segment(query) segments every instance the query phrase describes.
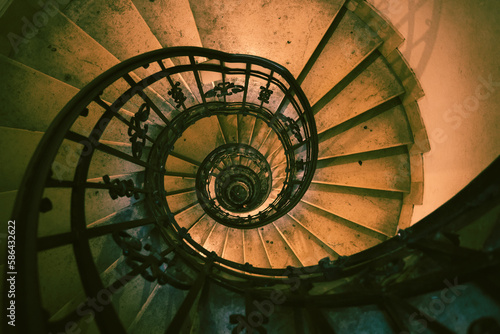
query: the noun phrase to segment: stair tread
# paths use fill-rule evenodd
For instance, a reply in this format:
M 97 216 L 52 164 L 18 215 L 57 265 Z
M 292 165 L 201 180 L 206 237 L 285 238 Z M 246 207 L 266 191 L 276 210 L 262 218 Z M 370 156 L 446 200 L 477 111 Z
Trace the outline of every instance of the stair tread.
M 13 55 L 13 59 L 72 86 L 81 89 L 104 71 L 119 63 L 119 60 L 62 13 L 56 12 L 50 23 L 40 29 L 39 33 L 31 39 L 29 43 L 23 45 L 17 53 Z M 124 80 L 118 80 L 103 91 L 102 99 L 113 101 L 130 87 Z M 169 110 L 173 109 L 149 89 L 144 90 L 155 102 Z M 136 110 L 143 102 L 135 96 L 128 103 L 132 110 Z
M 120 291 L 120 295 L 115 295 L 113 299 L 113 304 L 116 305 L 118 315 L 124 327 L 126 328 L 131 325 L 137 313 L 139 312 L 149 296 L 153 291 L 156 283 L 145 280 L 140 274 L 129 281 Z
M 259 228 L 263 239 L 266 250 L 273 268 L 284 268 L 288 266 L 301 267 L 300 261 L 293 252 L 288 245 L 279 232 L 273 224 L 269 224 Z
M 243 247 L 244 249 L 243 236 L 243 229 L 229 228 L 228 232 L 228 236 L 224 251 L 223 258 L 232 261 L 243 264 L 244 262 L 244 252 Z
M 108 234 L 90 239 L 89 242 L 95 265 L 100 274 L 104 284 L 111 284 L 116 280 L 121 277 L 120 271 L 129 272 L 131 269 L 124 260 L 123 251 L 114 240 L 111 234 Z M 148 225 L 126 230 L 126 232 L 133 236 L 140 235 L 147 239 L 152 233 L 154 226 L 155 225 L 152 224 Z
M 171 155 L 169 155 L 167 159 L 167 161 L 165 165 L 165 170 L 171 172 L 179 172 L 196 174 L 198 170 L 198 166 L 195 165 Z
M 213 116 L 201 119 L 189 127 L 176 142 L 174 149 L 184 155 L 201 162 L 213 150 L 224 143 L 222 135 L 219 127 L 217 117 Z M 203 146 L 199 144 L 203 142 Z
M 85 33 L 62 13 L 58 12 L 51 19 L 50 23 L 41 29 L 38 34 L 31 39 L 29 43 L 24 44 L 20 49 L 12 58 L 16 60 L 77 88 L 82 88 L 98 75 L 106 70 L 119 63 L 119 60 L 110 53 L 102 46 L 91 37 Z
M 51 123 L 57 114 L 78 91 L 77 89 L 73 87 L 22 64 L 4 57 L 0 55 L 0 67 L 2 74 L 2 79 L 0 82 L 0 98 L 3 102 L 3 108 L 10 111 L 4 114 L 0 122 L 0 126 L 20 128 L 35 131 L 45 131 Z M 38 101 L 34 104 L 32 101 Z
M 219 123 L 220 127 L 224 137 L 224 142 L 227 143 L 237 143 L 238 141 L 238 133 L 239 129 L 238 128 L 237 115 L 219 115 L 217 116 Z
M 73 250 L 73 245 L 66 245 L 61 247 L 39 252 L 37 253 L 38 274 L 38 281 L 40 285 L 40 295 L 43 308 L 48 312 L 49 316 L 56 313 L 67 304 L 67 302 L 72 300 L 75 295 L 85 295 L 80 277 L 76 260 Z M 64 263 L 64 265 L 59 264 Z
M 205 241 L 203 247 L 207 249 L 208 251 L 212 251 L 216 252 L 218 256 L 222 255 L 223 248 L 228 228 L 224 225 L 216 223 L 213 229 L 208 237 Z
M 267 136 L 271 130 L 271 129 L 266 123 L 266 122 L 260 119 L 256 119 L 253 129 L 251 140 L 251 146 L 257 149 L 262 145 Z
M 161 48 L 160 44 L 151 31 L 133 4 L 130 0 L 111 1 L 109 0 L 91 0 L 84 3 L 76 1 L 70 2 L 62 12 L 104 47 L 122 61 L 133 56 L 149 51 Z
M 402 194 L 398 193 L 364 189 L 333 186 L 317 184 L 312 184 L 302 199 L 307 202 L 318 206 L 336 215 L 345 219 L 382 233 L 388 236 L 393 236 L 396 231 L 402 203 Z
M 86 2 L 83 5 L 77 2 L 71 2 L 63 9 L 63 13 L 78 26 L 119 60 L 123 61 L 137 55 L 162 48 L 162 47 L 134 5 L 131 0 L 122 0 L 118 1 L 106 0 L 92 0 Z M 171 88 L 166 81 L 162 80 L 151 86 L 156 93 L 161 95 L 155 97 L 156 103 L 161 105 L 163 110 L 171 111 L 173 105 L 159 97 L 168 97 L 168 92 Z M 154 65 L 147 69 L 141 68 L 136 69 L 134 73 L 140 77 L 144 78 L 160 70 L 158 65 Z M 172 65 L 172 61 L 166 60 L 168 66 Z M 156 94 L 150 94 L 151 97 Z
M 205 215 L 194 224 L 189 231 L 189 233 L 195 242 L 201 245 L 203 245 L 211 233 L 212 229 L 213 229 L 215 224 L 218 224 L 212 218 L 207 215 Z
M 144 167 L 135 163 L 130 162 L 122 159 L 114 155 L 110 154 L 97 150 L 95 150 L 93 154 L 92 161 L 89 168 L 88 174 L 87 178 L 101 178 L 105 175 L 115 175 L 126 174 L 143 171 Z M 76 144 L 75 142 L 74 151 L 79 155 L 84 145 Z M 124 149 L 118 146 L 112 148 L 117 148 L 120 152 Z M 144 160 L 147 157 L 143 157 Z
M 165 176 L 164 179 L 164 189 L 168 192 L 170 192 L 178 190 L 190 188 L 195 186 L 195 179 L 181 177 Z
M 347 11 L 343 19 L 311 69 L 304 81 L 302 87 L 312 106 L 344 77 L 373 50 L 382 42 L 378 36 L 354 13 Z
M 238 126 L 239 132 L 238 130 L 239 137 L 238 142 L 241 143 L 246 144 L 250 144 L 251 136 L 253 132 L 253 128 L 256 120 L 256 118 L 251 116 L 244 116 L 240 114 L 238 116 Z
M 87 218 L 87 228 L 92 228 L 104 226 L 118 223 L 123 222 L 132 221 L 144 218 L 147 212 L 147 205 L 145 201 L 140 201 L 133 203 L 133 205 L 126 206 L 116 210 L 111 210 L 112 212 L 107 215 L 101 215 L 101 218 L 93 221 Z
M 316 171 L 312 182 L 371 189 L 376 189 L 392 191 L 409 192 L 410 188 L 410 180 L 409 159 L 407 151 L 404 146 L 395 148 L 345 156 L 318 161 Z
M 175 216 L 175 218 L 178 224 L 181 228 L 183 227 L 189 230 L 203 215 L 205 213 L 201 206 L 197 203 L 196 205 L 189 209 L 182 212 Z
M 172 195 L 171 196 L 167 196 L 167 201 L 169 208 L 172 213 L 178 213 L 179 210 L 183 210 L 188 208 L 188 207 L 194 203 L 197 203 L 198 200 L 195 191 L 185 193 Z
M 149 0 L 132 0 L 135 6 L 142 16 L 159 42 L 163 47 L 186 46 L 196 46 L 201 47 L 202 45 L 194 18 L 188 0 L 157 0 L 153 2 Z
M 0 149 L 6 162 L 7 160 L 10 163 L 1 163 L 0 170 L 1 175 L 9 177 L 2 177 L 0 180 L 0 192 L 12 191 L 18 189 L 21 183 L 24 173 L 35 150 L 42 137 L 43 133 L 5 127 L 0 127 Z
M 221 4 L 206 0 L 200 1 L 190 1 L 191 8 L 198 27 L 200 37 L 204 47 L 229 52 L 257 55 L 277 62 L 287 67 L 296 77 L 327 29 L 331 19 L 339 9 L 343 1 L 333 1 L 317 3 L 305 3 L 297 0 L 268 2 L 263 5 L 257 2 L 234 3 L 228 2 Z M 308 27 L 308 30 L 298 30 L 297 27 Z M 214 29 L 216 23 L 218 29 Z M 254 27 L 250 31 L 248 27 Z
M 344 89 L 320 110 L 315 115 L 315 119 L 318 131 L 321 132 L 333 126 L 337 125 L 362 113 L 390 99 L 403 93 L 404 89 L 392 72 L 385 61 L 380 57 L 357 77 Z
M 187 294 L 187 291 L 177 289 L 167 284 L 160 287 L 160 288 L 145 311 L 140 318 L 131 329 L 131 332 L 136 334 L 147 333 L 163 333 L 172 320 Z
M 318 243 L 314 237 L 299 225 L 289 216 L 285 215 L 277 221 L 276 220 L 275 225 L 281 232 L 300 259 L 301 263 L 305 266 L 315 265 L 320 260 L 326 257 L 330 257 L 333 261 L 334 258 L 330 252 L 320 243 Z
M 398 106 L 364 121 L 361 119 L 354 124 L 348 129 L 332 129 L 333 131 L 327 130 L 320 135 L 319 151 L 318 155 L 320 159 L 366 152 L 409 144 L 413 141 L 413 137 L 406 116 L 403 106 Z
M 245 261 L 249 263 L 255 267 L 264 268 L 271 268 L 269 261 L 268 256 L 262 242 L 261 238 L 257 229 L 250 229 L 248 230 L 244 230 L 245 240 L 245 245 L 244 243 L 245 251 Z
M 110 197 L 109 190 L 105 189 L 86 189 L 85 194 L 85 217 L 88 223 L 93 222 L 121 209 L 134 205 L 137 202 L 144 199 L 145 195 L 141 194 L 138 200 L 133 197 L 135 196 L 129 197 L 123 196 L 114 200 Z M 130 180 L 134 181 L 134 187 L 143 189 L 144 185 L 144 173 L 140 172 L 129 174 L 127 178 L 116 178 L 121 181 Z M 98 183 L 104 183 L 102 180 Z
M 290 215 L 300 222 L 304 227 L 313 233 L 318 237 L 337 253 L 342 256 L 351 255 L 373 246 L 383 241 L 379 236 L 366 234 L 366 229 L 361 229 L 349 222 L 339 217 L 332 215 L 306 204 L 301 202 L 295 208 L 290 211 Z

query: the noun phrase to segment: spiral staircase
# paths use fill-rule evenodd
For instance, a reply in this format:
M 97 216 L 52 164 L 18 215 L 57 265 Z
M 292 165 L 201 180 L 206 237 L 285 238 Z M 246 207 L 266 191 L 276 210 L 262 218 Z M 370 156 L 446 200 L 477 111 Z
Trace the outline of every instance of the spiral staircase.
M 422 309 L 426 295 L 443 288 L 443 278 L 475 280 L 478 272 L 484 277 L 476 284 L 488 284 L 498 259 L 489 224 L 481 245 L 468 245 L 467 228 L 485 223 L 478 212 L 498 212 L 498 179 L 491 170 L 450 206 L 410 228 L 413 206 L 423 203 L 423 153 L 430 149 L 417 102 L 424 92 L 397 48 L 404 39 L 367 2 L 359 0 L 302 3 L 298 1 L 246 2 L 113 0 L 73 1 L 50 2 L 42 8 L 49 20 L 25 43 L 20 43 L 10 57 L 0 57 L 2 113 L 2 153 L 9 158 L 8 177 L 2 180 L 1 201 L 17 224 L 17 327 L 18 333 L 252 333 L 457 332 L 462 324 L 437 317 L 432 322 Z M 468 199 L 489 187 L 493 190 L 471 203 Z M 426 315 L 416 324 L 410 317 L 415 311 Z M 460 202 L 461 210 L 448 211 Z

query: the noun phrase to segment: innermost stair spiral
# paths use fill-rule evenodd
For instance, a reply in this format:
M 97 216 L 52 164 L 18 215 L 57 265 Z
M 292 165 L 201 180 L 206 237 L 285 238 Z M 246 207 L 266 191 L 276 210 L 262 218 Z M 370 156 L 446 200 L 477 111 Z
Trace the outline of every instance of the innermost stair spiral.
M 267 199 L 272 188 L 272 176 L 271 169 L 265 157 L 257 150 L 249 145 L 232 143 L 220 146 L 211 152 L 202 163 L 198 171 L 196 179 L 197 196 L 204 210 L 212 217 L 217 217 L 222 214 L 226 218 L 223 222 L 229 226 L 238 227 L 243 225 L 241 217 L 250 215 L 253 211 L 257 211 Z

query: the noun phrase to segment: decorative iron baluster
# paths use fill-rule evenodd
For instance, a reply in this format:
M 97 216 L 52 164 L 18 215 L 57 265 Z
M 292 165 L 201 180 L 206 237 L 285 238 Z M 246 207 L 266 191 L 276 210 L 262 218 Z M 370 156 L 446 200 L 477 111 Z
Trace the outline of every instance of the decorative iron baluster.
M 270 90 L 269 87 L 269 83 L 266 87 L 262 86 L 259 88 L 261 89 L 258 97 L 258 100 L 262 101 L 264 103 L 269 103 L 270 96 L 273 94 L 273 90 Z
M 234 83 L 230 82 L 221 82 L 223 83 L 218 83 L 217 86 L 210 90 L 205 93 L 205 97 L 209 97 L 207 98 L 218 96 L 216 97 L 228 96 L 239 93 L 244 91 L 245 87 L 240 85 L 235 85 Z
M 134 196 L 135 199 L 139 199 L 140 195 L 135 189 L 134 183 L 132 179 L 127 180 L 123 180 L 115 179 L 111 181 L 110 177 L 104 174 L 103 179 L 106 185 L 110 186 L 109 191 L 110 197 L 114 200 L 120 197 L 130 197 Z
M 303 159 L 298 160 L 296 162 L 296 166 L 297 170 L 304 170 L 304 166 L 305 164 Z
M 299 142 L 302 142 L 303 140 L 302 136 L 300 132 L 300 127 L 296 121 L 295 121 L 291 118 L 280 113 L 276 115 L 284 124 L 285 128 L 288 128 Z
M 179 88 L 180 84 L 180 82 L 176 82 L 176 83 L 172 85 L 172 89 L 168 91 L 168 93 L 174 100 L 177 103 L 176 108 L 177 108 L 181 107 L 184 102 L 185 102 L 187 98 L 182 91 L 182 88 Z
M 148 130 L 148 125 L 144 125 L 144 129 L 141 128 L 141 123 L 147 121 L 149 117 L 150 113 L 150 108 L 148 104 L 144 103 L 140 107 L 138 112 L 132 117 L 128 131 L 128 135 L 131 136 L 130 141 L 132 144 L 132 153 L 134 157 L 140 159 L 142 155 L 142 151 L 146 144 L 146 134 Z M 138 141 L 140 138 L 142 142 Z
M 133 269 L 139 268 L 142 264 L 150 264 L 149 268 L 141 272 L 141 276 L 145 279 L 151 282 L 157 281 L 161 285 L 169 284 L 179 289 L 185 290 L 190 288 L 193 283 L 188 277 L 177 277 L 167 271 L 167 267 L 170 267 L 176 259 L 170 260 L 163 256 L 148 243 L 143 245 L 143 243 L 137 238 L 132 236 L 123 230 L 112 234 L 113 239 L 119 247 L 123 250 L 123 254 L 126 258 L 125 262 Z M 182 275 L 178 271 L 176 275 L 180 276 Z

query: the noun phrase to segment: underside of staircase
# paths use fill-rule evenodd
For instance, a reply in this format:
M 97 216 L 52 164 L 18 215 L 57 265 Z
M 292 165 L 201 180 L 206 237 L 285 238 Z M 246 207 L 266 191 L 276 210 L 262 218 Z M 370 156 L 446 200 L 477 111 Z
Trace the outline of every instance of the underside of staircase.
M 34 305 L 21 304 L 19 313 L 34 314 L 33 323 L 18 324 L 19 331 L 103 333 L 316 333 L 465 332 L 457 320 L 415 321 L 407 316 L 425 307 L 425 300 L 435 292 L 432 284 L 411 292 L 412 283 L 433 270 L 439 270 L 451 258 L 476 259 L 475 265 L 487 271 L 494 263 L 479 256 L 489 239 L 475 249 L 462 250 L 447 234 L 421 240 L 422 231 L 409 233 L 414 205 L 422 204 L 424 176 L 422 154 L 431 150 L 417 102 L 424 95 L 417 79 L 398 49 L 404 39 L 374 8 L 363 0 L 305 1 L 108 0 L 42 2 L 21 35 L 10 36 L 14 48 L 9 57 L 0 56 L 1 150 L 8 164 L 3 164 L 0 195 L 5 221 L 13 217 L 20 226 L 18 244 L 30 245 L 19 252 L 19 282 Z M 496 317 L 499 307 L 470 286 L 464 290 L 464 300 L 482 300 Z M 431 249 L 441 255 L 434 264 Z M 362 268 L 363 263 L 379 258 L 376 263 Z M 498 204 L 483 212 L 498 212 Z M 424 233 L 437 233 L 431 227 Z

